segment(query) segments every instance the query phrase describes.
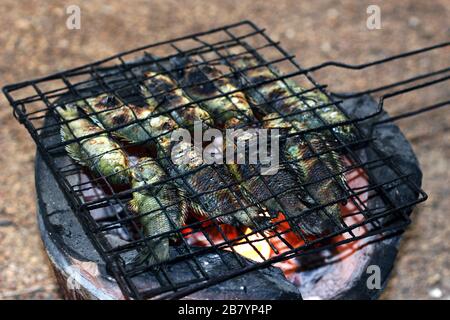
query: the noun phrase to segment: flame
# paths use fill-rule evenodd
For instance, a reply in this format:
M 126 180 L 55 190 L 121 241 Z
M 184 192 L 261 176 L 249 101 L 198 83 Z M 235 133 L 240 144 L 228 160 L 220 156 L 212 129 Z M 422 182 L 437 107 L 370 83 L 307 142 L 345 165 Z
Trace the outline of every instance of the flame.
M 256 262 L 262 262 L 270 258 L 272 251 L 267 239 L 266 241 L 263 236 L 258 233 L 253 233 L 253 229 L 247 228 L 244 233 L 246 237 L 233 246 L 233 250 L 237 253 L 246 258 L 252 260 Z M 226 248 L 225 250 L 231 251 L 231 248 Z
M 190 245 L 201 246 L 210 246 L 212 241 L 212 245 L 224 245 L 223 250 L 232 251 L 250 260 L 257 262 L 262 262 L 282 253 L 298 247 L 305 243 L 297 234 L 293 232 L 284 215 L 280 212 L 278 217 L 272 220 L 273 223 L 278 223 L 276 230 L 262 234 L 254 231 L 250 228 L 241 229 L 228 225 L 224 225 L 216 226 L 210 223 L 202 225 L 203 230 L 208 234 L 208 239 L 203 232 L 193 232 L 189 229 L 185 231 L 185 237 Z M 279 266 L 282 270 L 287 272 L 298 264 L 292 264 L 292 258 L 287 262 L 282 262 Z

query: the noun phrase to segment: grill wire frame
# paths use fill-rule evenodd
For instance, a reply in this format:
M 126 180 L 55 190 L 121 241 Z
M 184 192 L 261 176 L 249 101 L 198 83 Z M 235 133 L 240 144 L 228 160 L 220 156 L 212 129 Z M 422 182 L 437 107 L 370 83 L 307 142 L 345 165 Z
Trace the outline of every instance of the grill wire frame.
M 303 254 L 308 254 L 379 234 L 387 234 L 403 230 L 410 222 L 407 209 L 427 199 L 426 193 L 412 181 L 410 175 L 404 173 L 396 166 L 393 155 L 386 155 L 373 144 L 374 139 L 361 131 L 360 123 L 381 113 L 384 101 L 394 96 L 447 80 L 448 76 L 382 96 L 374 113 L 368 117 L 351 119 L 341 105 L 342 99 L 350 96 L 330 95 L 325 87 L 314 80 L 310 73 L 329 66 L 359 70 L 426 51 L 447 47 L 447 43 L 395 56 L 389 60 L 380 60 L 374 63 L 354 66 L 330 61 L 304 70 L 279 44 L 266 35 L 265 31 L 249 21 L 243 21 L 238 23 L 187 36 L 126 51 L 96 62 L 41 78 L 6 86 L 3 91 L 14 110 L 14 115 L 27 129 L 33 138 L 39 151 L 64 193 L 88 237 L 105 262 L 126 297 L 137 299 L 156 298 L 174 299 L 178 298 L 227 280 Z M 370 184 L 362 191 L 349 190 L 345 198 L 353 202 L 363 219 L 360 223 L 347 226 L 336 232 L 311 240 L 299 233 L 306 244 L 294 248 L 275 230 L 275 236 L 291 249 L 268 259 L 259 254 L 263 261 L 250 263 L 235 252 L 233 246 L 243 240 L 257 250 L 248 237 L 261 231 L 266 227 L 255 228 L 251 234 L 243 234 L 232 240 L 228 238 L 215 218 L 208 218 L 226 241 L 214 245 L 199 222 L 195 222 L 172 231 L 151 237 L 145 237 L 140 230 L 137 216 L 129 211 L 126 203 L 132 192 L 144 189 L 151 191 L 160 184 L 183 178 L 183 174 L 168 178 L 152 186 L 117 191 L 104 177 L 92 178 L 89 184 L 100 183 L 111 193 L 89 202 L 82 200 L 83 184 L 72 185 L 69 178 L 81 167 L 73 162 L 65 167 L 59 167 L 56 158 L 61 157 L 69 158 L 61 148 L 73 142 L 78 144 L 80 139 L 57 143 L 50 146 L 46 145 L 47 135 L 59 135 L 59 126 L 68 122 L 61 120 L 54 110 L 57 106 L 66 104 L 59 99 L 70 93 L 74 101 L 87 98 L 85 91 L 96 91 L 115 94 L 130 104 L 130 97 L 119 94 L 125 90 L 133 96 L 143 79 L 134 69 L 159 64 L 170 57 L 187 56 L 202 57 L 201 63 L 228 62 L 230 47 L 243 49 L 242 54 L 251 54 L 259 60 L 262 66 L 274 66 L 280 63 L 288 64 L 293 70 L 268 82 L 300 77 L 309 84 L 305 92 L 318 90 L 326 95 L 334 106 L 347 116 L 348 121 L 294 133 L 293 135 L 325 131 L 330 132 L 339 143 L 336 150 L 344 150 L 351 163 L 343 172 L 331 173 L 327 178 L 336 179 L 339 175 L 356 168 L 364 168 Z M 159 265 L 160 272 L 151 272 L 148 267 L 130 267 L 123 259 L 123 252 L 135 251 L 151 239 L 177 233 L 181 243 L 174 247 L 179 255 Z M 225 248 L 229 249 L 241 267 L 233 270 L 228 266 L 229 272 L 218 277 L 211 277 L 198 260 L 199 256 L 212 252 L 221 257 Z M 112 247 L 105 234 L 123 224 L 130 224 L 139 237 L 117 248 Z M 91 215 L 91 211 L 113 205 L 119 205 L 127 217 L 117 216 L 117 220 L 107 225 L 99 225 Z M 396 183 L 405 184 L 418 196 L 416 200 L 399 206 L 389 195 L 389 189 L 397 187 Z M 167 265 L 183 263 L 192 271 L 193 279 L 180 284 L 173 281 Z M 189 246 L 181 232 L 189 229 L 203 234 L 211 245 L 195 251 Z M 371 192 L 371 197 L 381 198 L 386 206 L 378 213 L 353 199 L 364 192 Z M 372 166 L 385 166 L 396 174 L 397 179 L 377 184 L 370 172 Z M 449 68 L 416 77 L 384 87 L 359 92 L 350 97 L 355 97 L 392 88 L 401 84 L 412 83 L 432 75 L 448 73 Z M 351 125 L 359 132 L 357 141 L 345 142 L 330 129 L 343 125 Z M 137 287 L 133 279 L 149 272 L 157 278 L 160 287 L 142 290 Z M 355 152 L 354 148 L 369 148 L 379 157 L 372 162 L 362 161 Z M 419 111 L 398 116 L 384 121 L 391 121 L 444 106 L 450 102 L 446 101 L 428 106 Z M 147 50 L 161 49 L 172 50 L 173 54 L 159 58 L 146 54 Z M 361 226 L 371 226 L 365 234 L 356 236 L 351 231 Z M 55 81 L 62 83 L 62 87 L 47 90 L 40 88 Z M 305 214 L 324 208 L 334 203 L 325 203 L 308 209 Z M 347 233 L 351 237 L 331 244 L 330 239 Z M 18 99 L 13 93 L 31 90 L 35 92 Z M 327 104 L 309 108 L 321 122 L 325 123 L 316 111 Z M 276 58 L 268 61 L 262 51 L 278 54 Z M 112 137 L 112 132 L 130 124 L 102 130 Z M 185 50 L 180 47 L 187 42 L 199 45 Z M 49 117 L 57 122 L 36 126 Z M 222 40 L 211 43 L 207 39 L 211 36 L 218 36 Z M 255 39 L 263 43 L 257 47 L 249 43 Z M 201 100 L 174 108 L 183 108 L 195 103 L 202 104 Z M 33 110 L 34 105 L 43 103 L 45 107 Z M 207 54 L 214 54 L 215 59 L 205 60 Z M 302 99 L 304 92 L 291 95 Z M 147 57 L 136 62 L 135 55 Z M 238 71 L 232 70 L 227 76 L 234 76 Z M 177 70 L 163 70 L 169 75 Z M 199 198 L 199 194 L 194 192 L 191 198 Z M 73 83 L 79 77 L 88 79 Z M 251 86 L 245 86 L 237 91 L 244 91 Z M 229 96 L 231 92 L 213 97 Z M 160 203 L 170 221 L 165 206 Z M 163 115 L 173 110 L 156 113 Z M 321 156 L 313 151 L 315 158 Z M 224 187 L 231 189 L 233 183 Z M 118 78 L 117 83 L 109 80 Z

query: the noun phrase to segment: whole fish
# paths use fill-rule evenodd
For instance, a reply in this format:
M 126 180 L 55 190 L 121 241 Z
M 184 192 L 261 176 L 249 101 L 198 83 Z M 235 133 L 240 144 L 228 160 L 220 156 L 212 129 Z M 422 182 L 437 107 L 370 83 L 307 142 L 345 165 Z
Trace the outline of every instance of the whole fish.
M 240 224 L 250 227 L 255 227 L 255 221 L 262 223 L 267 217 L 267 213 L 263 211 L 252 203 L 236 183 L 231 187 L 227 186 L 233 184 L 234 178 L 221 166 L 203 166 L 202 151 L 197 149 L 190 141 L 171 142 L 171 132 L 178 127 L 174 120 L 161 115 L 154 117 L 143 112 L 146 116 L 139 124 L 156 139 L 158 155 L 171 177 L 179 177 L 175 181 L 179 187 L 194 195 L 190 204 L 197 213 L 208 218 L 215 218 L 222 222 L 235 225 Z M 132 114 L 136 113 L 135 108 L 146 109 L 145 107 L 135 107 L 131 105 L 125 105 L 116 98 L 103 95 L 89 100 L 87 110 L 104 126 L 109 129 L 114 129 L 117 125 L 117 118 L 124 125 L 136 118 L 130 116 L 130 109 Z M 141 138 L 148 141 L 148 135 L 142 134 L 141 130 L 127 129 L 136 125 L 132 124 L 114 132 L 130 142 L 142 142 Z M 157 106 L 149 105 L 148 110 L 154 110 Z
M 170 115 L 180 127 L 189 127 L 193 125 L 194 121 L 202 121 L 206 125 L 212 125 L 213 122 L 209 113 L 196 104 L 192 103 L 192 100 L 184 94 L 183 90 L 178 87 L 175 81 L 166 75 L 151 71 L 150 71 L 145 74 L 147 80 L 144 81 L 145 86 L 141 86 L 141 94 L 145 97 L 148 104 L 157 106 L 153 111 L 171 111 Z
M 312 165 L 310 160 L 296 161 L 293 164 L 300 164 L 295 175 L 282 165 L 274 174 L 267 176 L 261 175 L 261 165 L 246 164 L 228 164 L 229 169 L 244 189 L 248 191 L 258 203 L 263 203 L 270 211 L 272 216 L 281 211 L 288 217 L 300 217 L 291 221 L 294 227 L 298 222 L 306 234 L 322 234 L 327 230 L 334 230 L 336 224 L 332 214 L 323 216 L 314 212 L 305 214 L 308 205 L 312 205 L 308 193 L 298 187 L 296 176 L 300 175 L 302 181 L 307 181 L 313 184 L 306 189 L 317 194 L 321 191 L 313 187 L 319 184 L 327 193 L 328 189 L 335 190 L 335 188 L 326 188 L 330 181 L 316 182 L 325 174 L 327 170 L 318 171 L 319 164 Z M 228 78 L 224 77 L 222 72 L 213 66 L 207 65 L 196 66 L 192 64 L 188 64 L 185 70 L 183 83 L 188 93 L 197 99 L 203 100 L 200 104 L 210 113 L 224 118 L 222 122 L 225 129 L 247 126 L 258 122 L 251 109 L 244 94 Z M 306 156 L 307 152 L 304 148 L 304 143 L 290 139 L 299 150 L 289 148 L 288 155 L 300 151 Z M 251 134 L 245 133 L 237 138 L 243 138 L 248 140 L 257 139 L 257 133 Z M 236 98 L 233 102 L 233 98 L 224 99 L 220 94 L 230 92 Z M 333 209 L 335 214 L 340 211 L 337 204 Z M 265 128 L 280 128 L 278 123 L 274 126 L 268 126 Z M 290 123 L 286 122 L 287 126 L 291 127 Z M 207 84 L 200 84 L 209 81 Z
M 95 97 L 86 99 L 87 105 L 83 102 L 79 102 L 79 106 L 84 109 L 91 118 L 105 128 L 112 130 L 112 134 L 130 142 L 138 143 L 155 142 L 160 136 L 168 133 L 177 128 L 176 123 L 169 117 L 162 115 L 154 117 L 153 112 L 156 106 L 138 106 L 131 104 L 126 104 L 114 95 L 106 94 L 102 94 Z
M 160 167 L 156 161 L 150 158 L 145 157 L 139 159 L 136 165 L 131 168 L 132 184 L 132 188 L 146 187 L 143 189 L 132 193 L 132 199 L 129 203 L 131 209 L 139 215 L 144 215 L 140 219 L 144 236 L 148 237 L 155 236 L 168 232 L 181 227 L 184 223 L 187 217 L 188 207 L 186 203 L 183 199 L 184 196 L 181 190 L 169 182 L 164 182 L 167 178 L 164 170 Z M 134 262 L 152 264 L 164 262 L 169 259 L 169 239 L 178 237 L 173 233 L 169 233 L 160 237 L 156 237 L 146 242 L 147 248 L 139 253 Z
M 70 157 L 82 165 L 87 167 L 96 174 L 104 177 L 110 182 L 114 184 L 127 184 L 129 180 L 128 162 L 127 157 L 118 144 L 105 133 L 103 129 L 97 126 L 80 112 L 75 104 L 69 104 L 64 107 L 57 107 L 56 111 L 67 123 L 61 125 L 61 133 L 62 141 L 77 140 L 65 146 L 66 151 Z M 95 135 L 91 137 L 83 138 L 94 133 Z
M 342 221 L 339 204 L 337 202 L 345 197 L 345 177 L 341 173 L 344 167 L 341 157 L 336 151 L 332 151 L 334 141 L 328 135 L 321 132 L 313 132 L 302 134 L 297 133 L 319 126 L 311 116 L 307 116 L 307 112 L 294 117 L 282 117 L 293 112 L 301 110 L 308 110 L 308 106 L 296 97 L 289 97 L 293 94 L 283 82 L 278 80 L 257 86 L 246 91 L 253 103 L 257 104 L 260 113 L 264 115 L 263 121 L 264 127 L 272 129 L 277 128 L 281 129 L 288 133 L 281 149 L 283 158 L 290 168 L 294 172 L 304 189 L 300 199 L 309 208 L 319 205 L 325 205 L 323 209 L 311 211 L 304 218 L 298 221 L 309 234 L 322 234 L 327 230 L 335 231 L 342 225 Z M 275 77 L 268 68 L 258 68 L 239 72 L 241 83 L 257 85 L 263 81 L 274 79 Z M 231 64 L 233 68 L 240 70 L 258 65 L 256 59 L 249 57 L 232 59 Z M 301 88 L 295 85 L 293 90 L 298 92 Z
M 329 100 L 327 96 L 318 90 L 310 91 L 303 93 L 306 89 L 299 86 L 293 79 L 274 80 L 283 75 L 283 74 L 273 66 L 262 66 L 255 57 L 248 55 L 239 57 L 230 59 L 229 63 L 237 70 L 243 70 L 246 77 L 245 83 L 251 85 L 257 85 L 255 88 L 247 90 L 248 95 L 250 96 L 254 105 L 262 114 L 279 113 L 284 116 L 289 120 L 294 119 L 305 123 L 307 128 L 311 129 L 320 127 L 326 125 L 331 125 L 341 123 L 349 120 L 345 114 L 334 104 Z M 343 139 L 348 141 L 355 138 L 355 130 L 354 126 L 346 124 L 333 127 L 332 130 Z M 310 109 L 329 104 L 329 105 L 315 109 L 315 112 Z M 327 134 L 326 129 L 323 133 Z M 240 77 L 242 79 L 242 73 Z

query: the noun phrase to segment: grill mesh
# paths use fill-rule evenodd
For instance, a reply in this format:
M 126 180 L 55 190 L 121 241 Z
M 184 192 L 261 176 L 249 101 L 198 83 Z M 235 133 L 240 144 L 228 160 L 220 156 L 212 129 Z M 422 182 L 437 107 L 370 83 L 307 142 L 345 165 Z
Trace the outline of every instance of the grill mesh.
M 363 122 L 380 114 L 382 105 L 369 116 L 362 118 L 350 118 L 342 123 L 329 124 L 320 116 L 320 109 L 331 106 L 346 115 L 341 100 L 327 92 L 326 87 L 316 82 L 308 72 L 325 66 L 303 69 L 275 42 L 251 22 L 246 21 L 210 31 L 138 48 L 94 63 L 39 79 L 8 86 L 4 90 L 14 109 L 14 115 L 29 131 L 36 143 L 39 151 L 63 190 L 87 234 L 126 296 L 134 298 L 178 298 L 220 282 L 310 252 L 336 246 L 376 234 L 393 232 L 404 228 L 410 221 L 407 214 L 412 206 L 426 199 L 426 194 L 412 181 L 411 176 L 400 171 L 393 155 L 386 155 L 376 147 L 373 140 L 361 126 Z M 272 228 L 255 220 L 255 227 L 250 231 L 237 228 L 237 233 L 231 237 L 227 226 L 219 222 L 217 217 L 201 220 L 192 218 L 182 227 L 152 237 L 144 236 L 140 226 L 140 217 L 130 210 L 128 204 L 133 192 L 145 189 L 150 192 L 159 186 L 175 181 L 183 181 L 189 173 L 172 175 L 154 185 L 132 189 L 115 187 L 104 177 L 93 176 L 78 164 L 69 158 L 64 148 L 69 143 L 80 143 L 79 139 L 61 142 L 60 126 L 67 123 L 55 111 L 56 107 L 105 93 L 113 94 L 129 104 L 143 105 L 144 101 L 138 91 L 144 80 L 143 72 L 157 66 L 161 73 L 176 77 L 179 71 L 168 63 L 170 59 L 182 57 L 196 58 L 197 66 L 217 64 L 229 65 L 232 58 L 251 54 L 259 63 L 258 68 L 276 68 L 283 71 L 283 75 L 275 75 L 268 82 L 292 80 L 304 87 L 306 91 L 291 94 L 302 100 L 307 92 L 320 91 L 330 99 L 331 103 L 311 107 L 307 110 L 322 124 L 317 127 L 282 135 L 281 141 L 295 135 L 304 136 L 311 132 L 327 133 L 334 141 L 333 147 L 321 154 L 313 151 L 311 158 L 320 160 L 322 155 L 335 151 L 345 156 L 346 162 L 342 172 L 328 172 L 325 179 L 337 179 L 342 175 L 348 175 L 361 169 L 368 183 L 358 188 L 347 187 L 343 198 L 315 204 L 305 211 L 304 216 L 345 201 L 354 207 L 337 231 L 313 237 L 307 235 L 299 228 Z M 176 239 L 171 247 L 174 253 L 168 261 L 151 266 L 131 264 L 130 259 L 151 240 L 159 237 L 169 237 Z M 217 253 L 225 267 L 226 273 L 218 275 L 199 262 L 199 258 L 210 253 Z M 244 259 L 234 248 L 238 244 L 248 243 L 258 257 L 258 262 Z M 286 249 L 269 257 L 260 252 L 260 243 L 264 242 L 274 248 L 274 241 L 282 242 Z M 391 195 L 396 191 L 417 193 L 417 199 L 401 204 Z M 350 141 L 344 140 L 334 129 L 352 125 L 356 137 Z M 388 170 L 395 179 L 383 182 L 373 175 L 374 170 Z M 130 154 L 142 152 L 140 144 L 120 144 L 120 148 Z M 224 180 L 218 188 L 228 189 L 240 201 L 233 188 L 237 183 Z M 209 245 L 195 248 L 190 242 L 194 235 Z M 198 201 L 202 195 L 194 190 L 188 190 L 188 200 Z M 240 91 L 256 90 L 260 88 L 248 82 L 242 84 Z M 224 73 L 223 78 L 237 77 L 238 71 L 229 68 Z M 150 149 L 157 160 L 163 167 L 170 155 L 158 156 Z M 102 130 L 112 138 L 114 132 L 127 125 Z M 219 166 L 204 164 L 198 170 L 210 167 L 220 176 Z M 178 266 L 185 270 L 183 279 L 174 276 Z M 149 143 L 158 145 L 158 137 L 149 135 Z M 272 223 L 277 226 L 286 225 L 285 217 Z M 288 234 L 294 234 L 301 240 L 292 244 Z M 225 251 L 230 251 L 234 260 L 223 258 Z M 213 241 L 211 233 L 220 235 L 222 241 Z M 229 92 L 214 96 L 231 97 Z M 169 116 L 166 110 L 155 114 Z M 282 117 L 293 117 L 276 110 Z M 176 108 L 187 108 L 192 104 L 185 104 Z M 259 120 L 251 125 L 262 126 Z M 372 154 L 369 161 L 364 153 Z M 251 236 L 260 234 L 258 241 Z M 299 189 L 308 187 L 299 183 Z M 205 101 L 193 100 L 200 105 Z M 274 199 L 279 195 L 271 191 Z M 287 219 L 294 225 L 293 217 Z M 141 216 L 151 213 L 142 211 Z M 371 201 L 379 205 L 370 206 Z M 243 211 L 248 209 L 241 203 Z M 178 88 L 186 88 L 178 83 Z M 166 208 L 161 204 L 167 216 Z

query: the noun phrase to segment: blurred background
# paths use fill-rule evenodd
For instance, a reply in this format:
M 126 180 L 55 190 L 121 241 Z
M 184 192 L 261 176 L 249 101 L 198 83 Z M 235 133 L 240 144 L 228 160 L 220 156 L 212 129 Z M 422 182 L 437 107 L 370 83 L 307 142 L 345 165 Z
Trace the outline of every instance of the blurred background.
M 300 1 L 296 0 L 258 1 L 253 0 L 225 1 L 177 1 L 169 0 L 135 1 L 23 1 L 1 0 L 2 14 L 0 21 L 0 86 L 21 81 L 85 64 L 127 49 L 196 32 L 247 19 L 268 30 L 268 35 L 277 40 L 304 66 L 311 66 L 330 59 L 351 63 L 360 63 L 449 40 L 450 36 L 450 4 L 448 0 L 422 1 Z M 412 144 L 424 171 L 423 187 L 430 197 L 427 202 L 417 207 L 413 215 L 413 222 L 404 236 L 391 280 L 383 295 L 382 299 L 450 299 L 450 225 L 449 220 L 450 194 L 450 172 L 448 163 L 450 154 L 450 112 L 449 107 L 397 122 Z M 0 95 L 0 299 L 57 299 L 61 298 L 43 248 L 37 227 L 34 181 L 34 169 L 35 147 L 26 130 L 17 123 L 5 98 Z M 329 68 L 314 75 L 319 81 L 328 84 L 331 91 L 354 91 L 377 86 L 418 74 L 449 66 L 449 50 L 440 50 L 438 54 L 431 54 L 358 73 Z M 450 94 L 448 83 L 391 100 L 385 108 L 393 114 L 446 100 Z M 81 29 L 69 30 L 66 26 L 66 8 L 69 4 L 81 7 Z M 372 30 L 367 27 L 368 5 L 378 5 L 381 11 L 381 28 Z

